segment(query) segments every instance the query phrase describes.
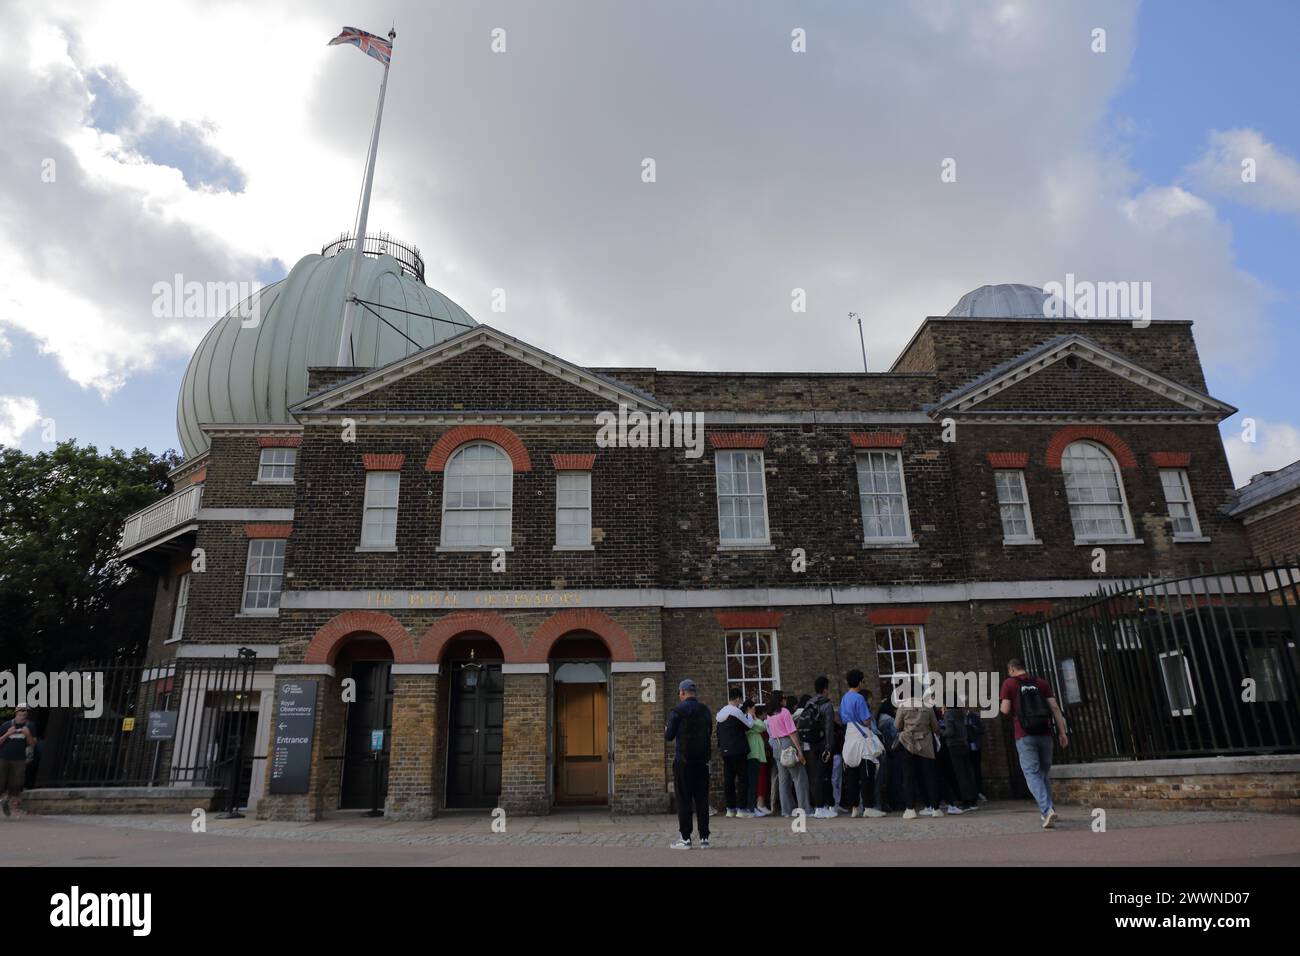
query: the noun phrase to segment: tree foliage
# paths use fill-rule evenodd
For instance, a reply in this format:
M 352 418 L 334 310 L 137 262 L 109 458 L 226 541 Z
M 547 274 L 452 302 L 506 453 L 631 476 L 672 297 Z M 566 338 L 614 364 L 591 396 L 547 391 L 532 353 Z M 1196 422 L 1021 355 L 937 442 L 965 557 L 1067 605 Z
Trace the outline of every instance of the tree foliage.
M 101 659 L 142 652 L 147 642 L 153 599 L 153 580 L 117 558 L 118 539 L 124 522 L 130 514 L 168 494 L 172 487 L 166 473 L 179 462 L 174 451 L 155 456 L 142 448 L 128 454 L 116 448 L 103 455 L 93 446 L 78 447 L 75 441 L 61 442 L 51 451 L 29 455 L 15 448 L 0 448 L 0 669 L 9 669 L 22 662 L 30 669 L 50 670 L 87 658 Z

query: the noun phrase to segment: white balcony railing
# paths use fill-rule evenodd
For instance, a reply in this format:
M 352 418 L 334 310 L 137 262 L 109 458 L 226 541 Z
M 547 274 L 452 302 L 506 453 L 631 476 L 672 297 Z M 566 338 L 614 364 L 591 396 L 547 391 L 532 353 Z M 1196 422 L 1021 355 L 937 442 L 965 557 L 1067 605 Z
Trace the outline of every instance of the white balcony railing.
M 126 551 L 162 535 L 178 526 L 196 519 L 200 507 L 203 484 L 193 484 L 129 516 L 124 523 L 119 550 Z

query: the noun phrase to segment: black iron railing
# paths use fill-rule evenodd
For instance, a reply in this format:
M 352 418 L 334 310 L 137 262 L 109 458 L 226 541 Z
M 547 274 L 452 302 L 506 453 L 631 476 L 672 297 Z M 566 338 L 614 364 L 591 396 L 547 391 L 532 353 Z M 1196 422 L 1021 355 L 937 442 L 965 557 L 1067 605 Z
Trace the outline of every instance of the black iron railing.
M 82 664 L 72 670 L 102 686 L 98 715 L 87 715 L 87 707 L 48 709 L 36 714 L 42 742 L 35 778 L 40 787 L 162 786 L 213 786 L 225 789 L 234 807 L 246 802 L 254 757 L 253 741 L 258 715 L 258 697 L 253 685 L 258 662 L 248 651 L 238 657 L 219 660 L 181 659 L 163 662 L 132 660 Z
M 1049 679 L 1071 730 L 1070 746 L 1055 757 L 1062 762 L 1300 751 L 1300 668 L 1296 654 L 1300 633 L 1300 557 L 1253 563 L 1228 572 L 1201 568 L 1183 578 L 1120 581 L 1100 588 L 1096 597 L 1072 601 L 1050 615 L 1022 615 L 990 629 L 999 664 L 1014 656 L 1023 659 L 1030 673 Z
M 422 283 L 425 283 L 425 264 L 418 247 L 393 239 L 388 233 L 367 234 L 362 249 L 364 255 L 375 257 L 382 255 L 388 255 L 397 261 L 405 273 Z M 321 251 L 321 256 L 330 257 L 345 249 L 356 248 L 356 236 L 351 233 L 343 233 L 336 239 L 324 245 Z

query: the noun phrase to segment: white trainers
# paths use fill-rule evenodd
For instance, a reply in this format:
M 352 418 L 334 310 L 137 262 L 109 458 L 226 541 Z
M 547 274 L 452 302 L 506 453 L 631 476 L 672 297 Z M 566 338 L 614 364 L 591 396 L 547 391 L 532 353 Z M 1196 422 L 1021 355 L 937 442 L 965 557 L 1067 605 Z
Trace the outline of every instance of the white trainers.
M 702 838 L 700 842 L 700 849 L 710 849 L 710 842 L 708 838 Z
M 903 819 L 909 820 L 917 818 L 917 812 L 914 808 L 908 807 L 903 814 Z
M 868 807 L 863 809 L 862 814 L 863 818 L 881 818 L 887 815 L 885 812 L 877 809 Z
M 771 814 L 772 811 L 765 807 L 758 807 L 754 812 L 754 816 L 759 817 L 765 817 Z
M 937 818 L 942 816 L 942 812 L 933 807 L 927 807 L 920 812 L 921 816 L 933 817 Z
M 677 841 L 671 844 L 670 848 L 675 849 L 692 849 L 692 844 L 690 840 L 684 840 L 679 838 Z
M 741 818 L 752 818 L 756 816 L 755 812 L 750 811 L 741 809 L 736 812 L 736 817 Z
M 951 815 L 961 815 L 966 811 L 955 805 L 948 805 L 946 812 Z
M 858 818 L 862 816 L 862 811 L 860 807 L 854 806 L 851 811 L 851 818 L 854 819 Z
M 728 818 L 733 818 L 736 816 L 736 812 L 732 809 L 727 809 L 725 815 Z
M 1049 829 L 1054 828 L 1057 817 L 1057 813 L 1052 807 L 1043 818 L 1042 827 L 1045 829 Z

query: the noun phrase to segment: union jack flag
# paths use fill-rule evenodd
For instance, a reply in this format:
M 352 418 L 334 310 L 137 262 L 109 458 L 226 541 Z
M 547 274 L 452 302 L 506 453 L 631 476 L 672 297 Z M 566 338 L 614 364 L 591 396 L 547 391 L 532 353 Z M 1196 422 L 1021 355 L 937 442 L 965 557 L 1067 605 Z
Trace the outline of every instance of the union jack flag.
M 329 41 L 328 45 L 349 44 L 356 46 L 368 55 L 388 65 L 391 59 L 392 45 L 388 40 L 353 27 L 344 27 L 340 35 Z

